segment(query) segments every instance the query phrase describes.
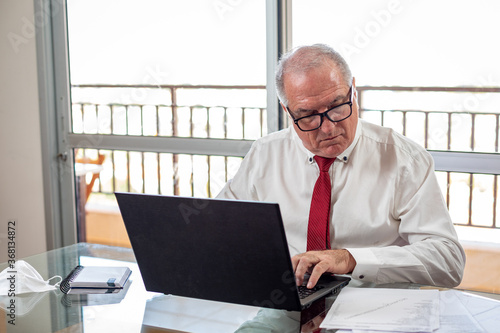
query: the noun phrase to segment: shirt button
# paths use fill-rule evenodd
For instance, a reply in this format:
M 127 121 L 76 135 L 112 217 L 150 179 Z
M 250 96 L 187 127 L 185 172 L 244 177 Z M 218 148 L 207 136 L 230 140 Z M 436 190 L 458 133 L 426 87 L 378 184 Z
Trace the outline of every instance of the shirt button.
M 309 159 L 309 162 L 313 162 L 313 158 L 311 156 Z
M 343 159 L 345 161 L 347 161 L 347 156 L 344 156 Z
M 365 276 L 363 275 L 359 275 L 359 279 L 364 279 Z

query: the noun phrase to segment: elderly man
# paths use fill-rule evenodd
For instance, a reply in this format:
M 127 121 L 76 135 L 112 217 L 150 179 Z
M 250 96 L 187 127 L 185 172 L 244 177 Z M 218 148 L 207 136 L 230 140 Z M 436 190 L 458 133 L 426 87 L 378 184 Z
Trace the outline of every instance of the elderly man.
M 278 65 L 276 76 L 277 92 L 283 108 L 293 121 L 293 127 L 269 135 L 256 141 L 246 156 L 235 178 L 226 184 L 218 197 L 279 203 L 298 284 L 302 283 L 306 272 L 311 273 L 307 287 L 312 288 L 322 273 L 351 274 L 353 279 L 377 283 L 408 282 L 454 287 L 460 283 L 463 273 L 465 258 L 464 251 L 459 243 L 434 173 L 433 159 L 425 149 L 394 131 L 359 119 L 355 81 L 347 64 L 336 51 L 325 45 L 318 44 L 297 48 L 284 55 Z

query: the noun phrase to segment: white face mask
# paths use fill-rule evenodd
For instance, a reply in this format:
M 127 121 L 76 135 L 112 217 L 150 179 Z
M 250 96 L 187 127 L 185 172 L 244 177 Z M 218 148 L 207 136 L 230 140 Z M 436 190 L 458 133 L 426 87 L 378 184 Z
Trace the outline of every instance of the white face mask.
M 29 264 L 23 260 L 20 260 L 15 263 L 15 269 L 8 267 L 1 272 L 0 273 L 0 295 L 6 295 L 10 297 L 13 297 L 19 294 L 37 292 L 43 292 L 56 289 L 63 278 L 59 276 L 55 276 L 45 281 L 40 274 Z M 55 278 L 60 278 L 59 282 L 54 285 L 52 285 L 48 282 Z

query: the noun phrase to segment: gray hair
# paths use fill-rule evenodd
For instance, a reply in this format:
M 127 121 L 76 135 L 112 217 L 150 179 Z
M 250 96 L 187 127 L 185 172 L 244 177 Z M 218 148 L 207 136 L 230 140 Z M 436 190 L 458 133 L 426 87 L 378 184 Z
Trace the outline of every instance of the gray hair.
M 288 105 L 288 100 L 285 93 L 284 84 L 284 76 L 288 73 L 303 73 L 325 64 L 326 61 L 332 61 L 337 67 L 345 81 L 348 85 L 352 80 L 352 74 L 347 63 L 339 53 L 329 46 L 324 44 L 316 44 L 308 46 L 302 46 L 295 48 L 288 52 L 282 55 L 278 63 L 275 75 L 275 80 L 277 95 L 281 102 L 286 106 Z

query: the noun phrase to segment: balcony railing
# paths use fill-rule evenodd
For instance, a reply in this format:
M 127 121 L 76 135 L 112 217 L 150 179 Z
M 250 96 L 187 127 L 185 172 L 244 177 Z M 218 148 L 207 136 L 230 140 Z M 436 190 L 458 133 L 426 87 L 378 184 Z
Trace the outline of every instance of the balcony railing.
M 498 153 L 500 120 L 500 88 L 448 87 L 358 87 L 358 100 L 361 110 L 361 117 L 384 126 L 392 127 L 402 134 L 411 138 L 430 150 L 446 150 L 453 151 Z M 407 108 L 414 104 L 419 104 L 420 108 Z M 401 101 L 413 97 L 411 101 Z M 375 104 L 384 104 L 383 108 Z M 442 99 L 441 103 L 434 101 Z
M 222 86 L 160 85 L 156 86 L 146 85 L 73 85 L 72 90 L 73 101 L 72 112 L 73 133 L 148 136 L 181 137 L 255 140 L 267 133 L 267 117 L 265 105 L 266 97 L 265 86 Z M 246 102 L 253 105 L 242 106 Z M 108 98 L 103 92 L 111 95 Z
M 209 86 L 81 85 L 72 87 L 73 103 L 73 133 L 99 134 L 125 136 L 146 136 L 177 137 L 252 141 L 267 134 L 265 99 L 265 86 Z M 412 139 L 431 151 L 448 151 L 468 153 L 487 153 L 498 159 L 500 112 L 500 88 L 378 87 L 357 87 L 361 117 L 369 121 L 390 127 Z M 104 169 L 94 187 L 93 192 L 108 193 L 120 191 L 212 197 L 216 195 L 226 181 L 234 175 L 241 162 L 241 156 L 216 156 L 212 154 L 190 154 L 102 149 L 79 149 L 77 154 L 90 156 L 105 155 Z M 487 173 L 474 171 L 458 172 L 451 170 L 437 170 L 437 176 L 451 214 L 455 224 L 496 228 L 500 228 L 498 179 L 500 168 Z
M 456 87 L 452 88 L 438 87 L 359 87 L 358 92 L 361 117 L 375 123 L 393 128 L 402 134 L 409 137 L 431 151 L 442 151 L 488 153 L 490 158 L 498 161 L 499 130 L 500 118 L 500 88 Z M 499 228 L 498 175 L 500 171 L 500 164 L 494 163 L 499 167 L 490 172 L 467 170 L 471 172 L 453 172 L 441 168 L 437 176 L 454 222 L 461 225 Z M 408 109 L 408 105 L 420 105 L 420 109 Z M 376 106 L 383 103 L 385 107 Z M 445 101 L 440 103 L 435 99 Z M 435 109 L 438 105 L 442 109 Z

